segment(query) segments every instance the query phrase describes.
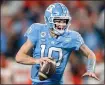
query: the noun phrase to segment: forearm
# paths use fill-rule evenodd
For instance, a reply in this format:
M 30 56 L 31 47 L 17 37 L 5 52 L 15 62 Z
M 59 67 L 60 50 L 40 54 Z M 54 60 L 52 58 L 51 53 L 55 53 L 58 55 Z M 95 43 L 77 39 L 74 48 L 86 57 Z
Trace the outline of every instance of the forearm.
M 90 50 L 85 44 L 81 46 L 80 49 L 80 53 L 81 51 L 83 55 L 84 53 L 84 57 L 85 55 L 88 59 L 87 64 L 87 71 L 90 72 L 94 72 L 95 70 L 96 58 L 96 57 L 92 50 Z
M 19 63 L 27 65 L 32 65 L 36 63 L 36 59 L 32 57 L 25 54 L 17 54 L 16 57 L 16 61 Z
M 95 72 L 96 59 L 95 55 L 92 51 L 88 56 L 87 67 L 87 71 L 90 72 Z

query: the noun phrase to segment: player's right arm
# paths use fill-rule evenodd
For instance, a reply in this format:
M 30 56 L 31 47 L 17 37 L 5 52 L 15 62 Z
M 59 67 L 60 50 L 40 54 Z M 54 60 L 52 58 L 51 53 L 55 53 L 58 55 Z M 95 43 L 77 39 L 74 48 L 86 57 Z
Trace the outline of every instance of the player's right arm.
M 16 57 L 15 58 L 18 63 L 27 64 L 35 64 L 36 62 L 36 60 L 30 56 L 28 55 L 27 55 L 30 50 L 33 46 L 33 45 L 30 40 L 27 40 L 22 46 L 16 55 Z
M 49 61 L 50 63 L 50 59 L 47 58 L 49 57 L 39 58 L 41 59 L 36 59 L 28 55 L 28 53 L 33 46 L 32 42 L 28 39 L 27 40 L 22 46 L 16 55 L 15 60 L 19 63 L 29 65 L 37 64 L 41 64 L 42 62 Z

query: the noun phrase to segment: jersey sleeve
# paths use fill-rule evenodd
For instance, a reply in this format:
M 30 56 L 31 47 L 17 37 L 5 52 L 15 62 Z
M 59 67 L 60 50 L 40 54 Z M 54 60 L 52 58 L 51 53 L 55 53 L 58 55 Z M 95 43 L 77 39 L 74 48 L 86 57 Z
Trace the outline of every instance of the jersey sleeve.
M 75 50 L 79 50 L 80 46 L 85 43 L 84 42 L 84 41 L 82 37 L 79 33 L 76 34 L 75 43 Z
M 28 38 L 32 43 L 34 46 L 36 44 L 38 37 L 38 26 L 36 24 L 32 24 L 28 29 L 24 35 L 26 38 L 27 36 L 27 40 Z

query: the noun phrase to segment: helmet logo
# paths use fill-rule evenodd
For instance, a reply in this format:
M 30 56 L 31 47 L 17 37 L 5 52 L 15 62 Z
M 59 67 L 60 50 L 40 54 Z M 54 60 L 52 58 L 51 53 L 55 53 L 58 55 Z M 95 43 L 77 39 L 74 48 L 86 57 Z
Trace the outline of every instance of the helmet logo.
M 55 8 L 55 5 L 50 5 L 47 9 L 46 11 L 50 12 L 52 15 L 52 9 Z

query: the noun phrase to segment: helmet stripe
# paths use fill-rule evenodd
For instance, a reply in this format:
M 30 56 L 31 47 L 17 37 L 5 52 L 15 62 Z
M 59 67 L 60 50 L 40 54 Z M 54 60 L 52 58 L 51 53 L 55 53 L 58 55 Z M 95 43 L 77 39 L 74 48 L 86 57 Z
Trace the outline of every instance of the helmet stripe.
M 62 10 L 63 15 L 64 13 L 64 11 L 61 4 L 59 3 L 58 3 L 60 6 Z

